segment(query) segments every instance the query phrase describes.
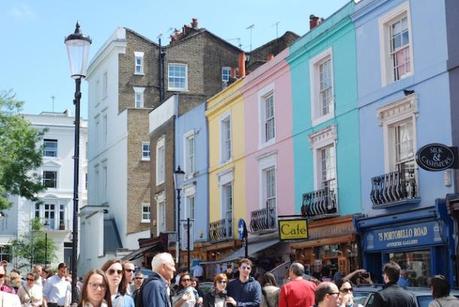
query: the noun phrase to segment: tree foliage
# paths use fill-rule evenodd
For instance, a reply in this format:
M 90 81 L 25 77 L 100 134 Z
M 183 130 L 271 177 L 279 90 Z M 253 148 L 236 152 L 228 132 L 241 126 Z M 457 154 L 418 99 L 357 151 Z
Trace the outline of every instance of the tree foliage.
M 47 237 L 39 218 L 35 218 L 32 222 L 30 231 L 19 239 L 11 241 L 11 245 L 14 256 L 18 258 L 19 267 L 26 265 L 34 264 L 40 264 L 51 263 L 55 258 L 56 246 L 53 240 Z
M 36 194 L 44 189 L 39 175 L 32 171 L 42 165 L 42 151 L 40 146 L 37 146 L 42 138 L 43 133 L 33 128 L 29 122 L 20 114 L 23 102 L 17 100 L 12 92 L 0 92 L 0 210 L 8 208 L 11 204 L 7 197 L 8 194 L 13 194 L 21 196 L 34 201 L 38 200 Z

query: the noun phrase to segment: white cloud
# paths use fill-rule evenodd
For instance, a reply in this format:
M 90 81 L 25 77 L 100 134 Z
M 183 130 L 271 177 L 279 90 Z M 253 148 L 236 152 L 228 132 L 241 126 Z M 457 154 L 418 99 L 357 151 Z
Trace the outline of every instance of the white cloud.
M 9 15 L 17 19 L 31 19 L 35 17 L 36 15 L 32 8 L 26 4 L 20 4 L 14 7 L 13 7 L 8 11 Z

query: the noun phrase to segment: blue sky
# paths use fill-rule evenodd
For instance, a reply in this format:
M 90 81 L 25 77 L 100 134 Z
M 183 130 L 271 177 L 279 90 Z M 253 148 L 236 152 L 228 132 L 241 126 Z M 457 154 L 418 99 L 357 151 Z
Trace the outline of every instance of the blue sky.
M 80 22 L 82 32 L 89 35 L 93 41 L 90 54 L 92 57 L 118 26 L 125 26 L 151 39 L 156 41 L 159 34 L 163 33 L 163 44 L 167 42 L 172 28 L 180 28 L 185 24 L 189 24 L 192 18 L 198 18 L 199 27 L 204 27 L 210 31 L 236 45 L 241 44 L 244 50 L 250 50 L 250 31 L 246 28 L 253 24 L 251 45 L 255 48 L 276 37 L 276 22 L 279 35 L 289 30 L 303 36 L 308 31 L 310 14 L 326 18 L 347 3 L 348 0 L 237 0 L 228 1 L 212 0 L 170 0 L 166 1 L 148 0 L 132 0 L 128 1 L 106 0 L 0 0 L 0 35 L 2 42 L 0 49 L 0 91 L 13 90 L 17 98 L 25 102 L 24 112 L 34 114 L 52 110 L 52 96 L 54 96 L 54 111 L 59 112 L 68 109 L 73 113 L 73 104 L 74 82 L 69 76 L 68 62 L 63 38 L 73 32 L 76 20 Z M 87 119 L 87 91 L 85 83 L 82 90 L 82 116 Z

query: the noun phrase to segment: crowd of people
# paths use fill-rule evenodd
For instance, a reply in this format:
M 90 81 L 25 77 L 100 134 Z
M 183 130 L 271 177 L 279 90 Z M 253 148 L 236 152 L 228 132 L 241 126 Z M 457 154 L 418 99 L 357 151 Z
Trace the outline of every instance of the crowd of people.
M 87 273 L 82 281 L 77 283 L 77 297 L 75 307 L 190 307 L 194 306 L 213 307 L 241 306 L 250 307 L 290 307 L 294 306 L 343 307 L 360 306 L 353 301 L 353 289 L 356 275 L 369 281 L 365 270 L 358 270 L 336 281 L 320 281 L 305 274 L 304 266 L 298 262 L 291 262 L 288 271 L 288 276 L 284 284 L 279 287 L 274 275 L 268 271 L 257 279 L 252 276 L 253 262 L 245 257 L 239 261 L 236 274 L 230 270 L 215 275 L 212 289 L 206 293 L 201 292 L 199 285 L 203 269 L 198 266 L 191 272 L 184 270 L 176 272 L 174 259 L 170 253 L 158 253 L 151 262 L 152 274 L 147 280 L 141 271 L 137 271 L 133 263 L 116 259 L 106 261 L 102 266 Z M 0 265 L 0 307 L 71 307 L 72 298 L 71 277 L 65 263 L 60 263 L 55 275 L 38 265 L 22 280 L 20 272 L 13 270 L 7 274 L 6 266 Z M 379 307 L 403 306 L 412 307 L 417 306 L 414 296 L 398 284 L 402 270 L 396 262 L 389 262 L 383 266 L 384 288 L 375 293 L 372 306 Z M 433 300 L 428 307 L 449 306 L 459 306 L 459 300 L 450 295 L 450 287 L 446 278 L 440 274 L 431 278 L 432 296 Z

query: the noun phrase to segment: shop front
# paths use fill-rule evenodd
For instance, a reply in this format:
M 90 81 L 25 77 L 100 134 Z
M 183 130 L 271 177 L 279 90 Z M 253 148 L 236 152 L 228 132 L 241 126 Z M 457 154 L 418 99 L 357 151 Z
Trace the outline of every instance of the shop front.
M 353 224 L 352 216 L 344 216 L 320 220 L 310 221 L 308 227 L 308 239 L 288 244 L 292 251 L 292 257 L 305 265 L 306 273 L 320 279 L 332 279 L 338 271 L 342 277 L 347 274 L 360 267 L 359 262 L 358 242 Z
M 452 227 L 452 220 L 448 214 L 444 200 L 437 200 L 435 206 L 373 217 L 356 217 L 354 222 L 362 240 L 362 253 L 363 267 L 371 273 L 374 282 L 382 282 L 381 274 L 384 263 L 391 261 L 397 262 L 402 267 L 402 277 L 406 286 L 428 286 L 428 278 L 437 274 L 442 274 L 448 277 L 451 283 L 455 283 L 456 278 L 453 261 L 455 257 Z

